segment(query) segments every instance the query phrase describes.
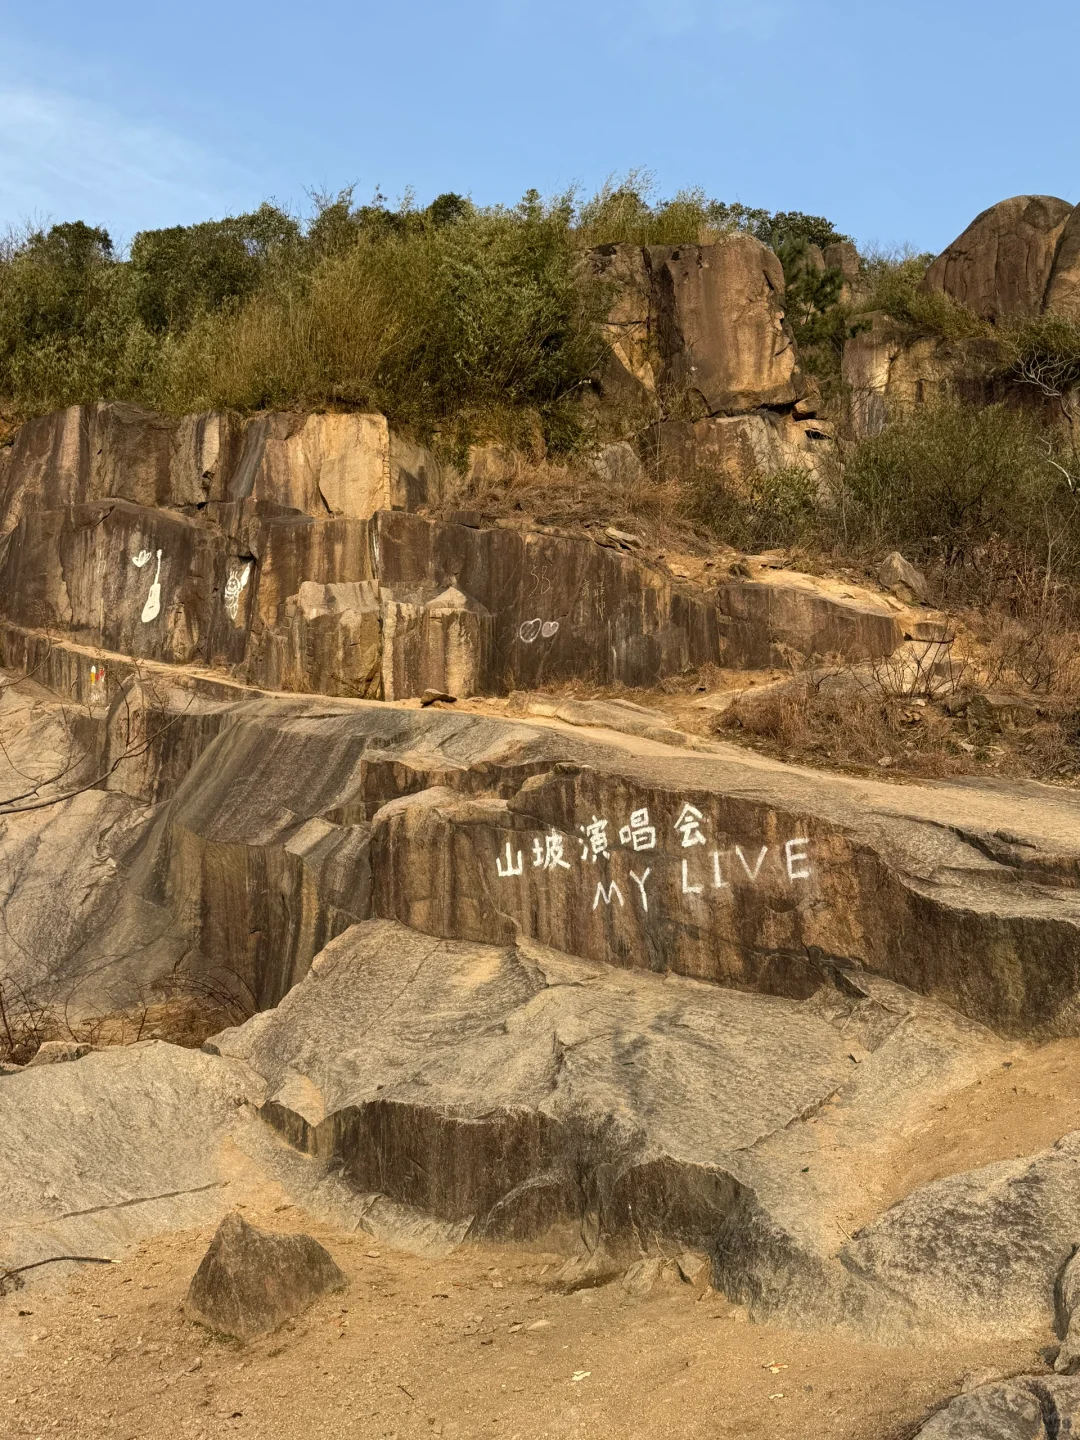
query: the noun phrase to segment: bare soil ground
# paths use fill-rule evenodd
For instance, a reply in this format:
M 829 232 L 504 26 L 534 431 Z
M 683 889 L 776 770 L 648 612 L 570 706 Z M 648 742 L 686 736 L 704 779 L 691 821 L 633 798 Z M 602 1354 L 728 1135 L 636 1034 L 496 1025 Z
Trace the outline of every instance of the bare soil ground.
M 467 1248 L 443 1259 L 423 1259 L 378 1247 L 366 1236 L 327 1231 L 297 1211 L 248 1211 L 246 1217 L 268 1228 L 306 1228 L 328 1246 L 350 1278 L 349 1290 L 319 1303 L 285 1330 L 244 1347 L 211 1335 L 183 1317 L 180 1301 L 210 1237 L 209 1230 L 159 1238 L 113 1267 L 83 1267 L 66 1293 L 26 1289 L 0 1300 L 0 1433 L 8 1438 L 62 1435 L 67 1440 L 205 1440 L 221 1436 L 257 1440 L 411 1440 L 416 1437 L 618 1440 L 711 1437 L 872 1440 L 908 1434 L 926 1412 L 966 1383 L 1044 1367 L 1032 1342 L 885 1348 L 835 1334 L 809 1335 L 746 1322 L 746 1313 L 706 1286 L 662 1281 L 645 1299 L 631 1299 L 618 1283 L 568 1296 L 549 1288 L 557 1257 L 488 1248 Z

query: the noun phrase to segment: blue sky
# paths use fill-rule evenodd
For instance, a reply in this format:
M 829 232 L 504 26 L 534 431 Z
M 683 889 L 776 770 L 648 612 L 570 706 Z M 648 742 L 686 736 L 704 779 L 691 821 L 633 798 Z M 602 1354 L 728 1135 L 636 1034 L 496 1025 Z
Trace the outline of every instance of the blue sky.
M 0 0 L 0 226 L 33 218 L 101 222 L 122 242 L 143 227 L 189 222 L 252 207 L 265 197 L 302 209 L 309 191 L 353 184 L 365 200 L 378 184 L 392 198 L 411 185 L 422 202 L 447 189 L 470 193 L 478 202 L 515 201 L 530 185 L 548 193 L 576 183 L 589 189 L 636 166 L 652 172 L 661 195 L 696 184 L 717 198 L 824 214 L 862 242 L 940 250 L 985 206 L 1014 193 L 1050 193 L 1080 202 L 1080 129 L 1076 117 L 1080 6 L 1076 0 L 815 0 L 411 0 L 310 0 L 304 5 L 267 0 L 189 0 L 183 7 L 139 0 Z

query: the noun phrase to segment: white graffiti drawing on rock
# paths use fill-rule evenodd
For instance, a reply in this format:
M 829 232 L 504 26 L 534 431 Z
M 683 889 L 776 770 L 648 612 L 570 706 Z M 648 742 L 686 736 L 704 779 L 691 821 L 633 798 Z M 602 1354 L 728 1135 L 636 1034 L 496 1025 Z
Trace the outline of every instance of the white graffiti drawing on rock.
M 779 843 L 711 845 L 707 834 L 708 822 L 700 809 L 687 802 L 671 827 L 679 842 L 673 860 L 674 893 L 681 903 L 697 903 L 721 891 L 730 896 L 737 887 L 779 882 L 785 889 L 813 879 L 809 838 L 798 835 Z M 657 852 L 657 827 L 652 823 L 646 805 L 632 810 L 625 824 L 617 825 L 595 814 L 578 826 L 580 864 L 588 866 L 611 861 L 614 853 Z M 642 916 L 650 912 L 648 883 L 656 868 L 652 865 L 628 871 L 633 888 L 613 877 L 598 878 L 591 892 L 591 910 L 636 908 Z M 553 828 L 544 835 L 531 837 L 532 869 L 543 873 L 572 870 L 567 835 Z M 526 872 L 524 852 L 508 840 L 495 863 L 499 879 L 521 878 Z M 610 836 L 611 829 L 617 833 L 618 843 Z
M 247 586 L 251 569 L 250 562 L 240 570 L 234 568 L 230 570 L 224 592 L 226 613 L 234 622 L 237 618 L 241 592 Z
M 156 552 L 156 571 L 141 613 L 141 623 L 147 623 L 157 618 L 161 607 L 161 590 L 160 579 L 163 551 L 159 548 Z M 144 549 L 132 557 L 132 563 L 141 570 L 152 558 L 152 552 Z
M 532 644 L 540 637 L 547 639 L 551 638 L 559 631 L 559 622 L 555 620 L 543 620 L 539 616 L 521 623 L 519 627 L 519 638 L 523 643 Z

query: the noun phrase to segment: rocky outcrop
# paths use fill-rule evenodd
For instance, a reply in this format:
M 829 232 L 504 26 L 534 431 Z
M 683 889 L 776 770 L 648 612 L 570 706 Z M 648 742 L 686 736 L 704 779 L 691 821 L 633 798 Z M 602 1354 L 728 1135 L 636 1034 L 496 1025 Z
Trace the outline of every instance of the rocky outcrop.
M 904 634 L 895 612 L 881 597 L 859 587 L 832 582 L 820 582 L 798 574 L 761 567 L 752 577 L 727 580 L 718 587 L 718 602 L 723 615 L 724 657 L 727 664 L 761 669 L 831 655 L 843 655 L 852 659 L 879 659 L 891 655 L 901 642 Z
M 738 482 L 793 464 L 813 469 L 813 443 L 827 434 L 790 414 L 807 389 L 783 315 L 784 274 L 777 256 L 753 237 L 739 232 L 711 245 L 653 246 L 610 245 L 592 252 L 593 271 L 614 292 L 605 332 L 611 349 L 597 378 L 602 391 L 612 399 L 658 417 L 645 446 L 651 458 L 670 472 L 707 468 Z
M 649 738 L 484 717 L 351 700 L 231 699 L 223 682 L 179 675 L 161 704 L 171 739 L 154 809 L 142 812 L 133 793 L 93 791 L 122 817 L 97 839 L 98 883 L 71 885 L 70 801 L 2 821 L 21 905 L 4 904 L 17 980 L 63 1001 L 68 1015 L 140 1005 L 186 982 L 263 1011 L 198 1058 L 155 1045 L 0 1077 L 0 1186 L 12 1257 L 105 1253 L 110 1224 L 124 1244 L 151 1225 L 206 1223 L 232 1204 L 221 1147 L 235 1143 L 263 1171 L 276 1165 L 240 1113 L 254 1108 L 302 1152 L 292 1159 L 311 1194 L 329 1177 L 357 1197 L 376 1195 L 459 1236 L 602 1235 L 630 1261 L 656 1241 L 709 1253 L 716 1285 L 758 1314 L 797 1324 L 844 1323 L 884 1339 L 951 1328 L 988 1334 L 1051 1323 L 1056 1282 L 1079 1227 L 1076 1136 L 1039 1155 L 932 1182 L 889 1205 L 881 1189 L 882 1147 L 918 1133 L 948 1093 L 999 1067 L 1009 1052 L 993 1033 L 1077 1033 L 1080 1011 L 1079 857 L 1076 796 L 1039 787 L 902 786 L 813 774 L 725 747 L 690 754 Z M 47 1174 L 62 1173 L 63 1208 L 25 1224 Z M 172 1138 L 140 1160 L 141 1135 L 152 1125 Z M 57 826 L 55 844 L 34 827 L 43 813 Z M 133 1195 L 162 1196 L 154 1205 L 122 1208 Z
M 433 456 L 392 433 L 383 415 L 308 415 L 272 412 L 247 420 L 229 412 L 192 415 L 176 419 L 124 403 L 103 403 L 64 410 L 21 426 L 0 476 L 0 533 L 7 533 L 30 510 L 59 510 L 106 500 L 187 511 L 243 500 L 262 502 L 316 517 L 331 515 L 367 517 L 380 509 L 415 508 L 439 497 L 443 475 Z
M 1073 208 L 1067 201 L 1048 196 L 1017 196 L 987 208 L 931 265 L 922 284 L 925 291 L 949 296 L 992 323 L 1000 319 L 1033 316 L 1041 313 L 1054 266 L 1058 243 Z
M 614 357 L 624 376 L 621 383 L 606 375 L 624 397 L 633 388 L 662 400 L 666 392 L 710 415 L 746 412 L 764 406 L 792 404 L 799 385 L 793 342 L 783 322 L 784 273 L 776 254 L 748 234 L 733 234 L 715 245 L 641 246 L 622 244 L 599 247 L 590 257 L 594 273 L 613 293 L 605 331 Z
M 679 973 L 758 992 L 805 998 L 837 967 L 863 967 L 908 985 L 1008 1034 L 1075 1033 L 1080 1022 L 1080 913 L 1074 904 L 1076 803 L 1070 792 L 985 791 L 963 786 L 898 787 L 796 770 L 724 745 L 695 752 L 607 731 L 602 740 L 536 716 L 527 725 L 467 712 L 404 709 L 358 701 L 203 700 L 191 710 L 182 687 L 153 720 L 171 784 L 152 816 L 115 826 L 85 861 L 95 885 L 67 900 L 54 881 L 67 863 L 68 807 L 111 805 L 128 817 L 132 801 L 101 791 L 5 821 L 19 905 L 10 909 L 14 973 L 61 996 L 72 1014 L 121 1008 L 189 976 L 259 1008 L 276 1005 L 334 935 L 369 916 L 394 919 L 431 935 L 500 945 L 522 935 L 587 960 Z M 43 844 L 41 816 L 49 816 L 56 843 Z M 107 783 L 125 784 L 122 764 Z M 147 780 L 137 756 L 133 780 Z
M 657 390 L 686 398 L 708 415 L 743 413 L 761 407 L 792 405 L 800 392 L 794 344 L 783 319 L 784 274 L 779 260 L 770 249 L 748 235 L 735 234 L 711 246 L 648 247 L 646 252 L 650 281 L 650 326 L 660 358 Z
M 811 417 L 799 418 L 789 412 L 763 411 L 745 415 L 707 417 L 696 421 L 672 419 L 657 423 L 646 434 L 644 444 L 647 455 L 656 461 L 661 473 L 692 477 L 696 471 L 725 479 L 736 493 L 749 493 L 758 478 L 789 468 L 817 471 L 822 454 L 829 451 L 832 431 L 828 423 Z
M 321 1295 L 345 1289 L 346 1277 L 323 1246 L 307 1234 L 272 1234 L 248 1224 L 236 1211 L 223 1219 L 191 1282 L 184 1301 L 184 1314 L 216 1333 L 244 1341 L 272 1331 L 304 1311 Z

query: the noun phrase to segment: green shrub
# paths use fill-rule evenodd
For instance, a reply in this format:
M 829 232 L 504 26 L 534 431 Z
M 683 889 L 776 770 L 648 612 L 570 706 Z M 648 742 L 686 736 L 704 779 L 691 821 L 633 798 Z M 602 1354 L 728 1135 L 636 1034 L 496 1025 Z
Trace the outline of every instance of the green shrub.
M 138 234 L 127 259 L 115 256 L 108 234 L 78 222 L 11 238 L 0 250 L 0 400 L 20 418 L 75 402 L 104 398 L 131 399 L 174 412 L 205 407 L 381 408 L 397 423 L 460 448 L 472 438 L 533 434 L 537 413 L 552 448 L 573 448 L 586 432 L 582 407 L 573 404 L 603 352 L 600 324 L 611 296 L 580 262 L 586 248 L 601 242 L 684 243 L 736 228 L 796 246 L 838 237 L 827 220 L 794 212 L 779 214 L 710 200 L 698 189 L 654 202 L 642 177 L 633 175 L 580 205 L 572 193 L 546 201 L 531 190 L 517 207 L 481 207 L 451 192 L 420 209 L 409 196 L 393 208 L 378 193 L 369 205 L 354 206 L 352 192 L 315 196 L 315 211 L 305 225 L 269 203 L 250 214 Z
M 1072 486 L 1054 465 L 1054 438 L 1021 410 L 1002 404 L 982 408 L 948 402 L 918 408 L 852 448 L 838 478 L 836 501 L 845 544 L 875 556 L 896 548 L 912 559 L 939 570 L 946 593 L 992 600 L 1000 589 L 1050 572 L 1075 577 L 1080 570 L 1080 514 Z
M 799 466 L 789 466 L 764 476 L 755 476 L 745 485 L 738 485 L 728 477 L 704 468 L 684 477 L 684 512 L 686 517 L 736 549 L 752 552 L 773 548 L 786 548 L 812 544 L 818 535 L 821 518 L 818 487 L 815 477 Z
M 310 268 L 293 267 L 272 276 L 250 300 L 203 314 L 184 334 L 166 341 L 152 387 L 155 401 L 173 412 L 215 404 L 247 410 L 268 406 L 314 407 L 329 404 L 382 409 L 395 422 L 428 437 L 438 431 L 461 444 L 484 430 L 494 412 L 534 410 L 551 420 L 551 434 L 566 434 L 565 418 L 555 416 L 600 357 L 599 311 L 579 285 L 576 248 L 564 208 L 529 198 L 514 211 L 459 211 L 452 221 L 425 223 L 344 246 L 340 240 Z
M 265 204 L 251 214 L 193 225 L 141 232 L 133 240 L 129 267 L 136 312 L 146 326 L 155 331 L 184 330 L 197 315 L 218 309 L 227 302 L 243 299 L 255 292 L 273 258 L 297 252 L 301 231 L 296 221 L 274 206 Z

